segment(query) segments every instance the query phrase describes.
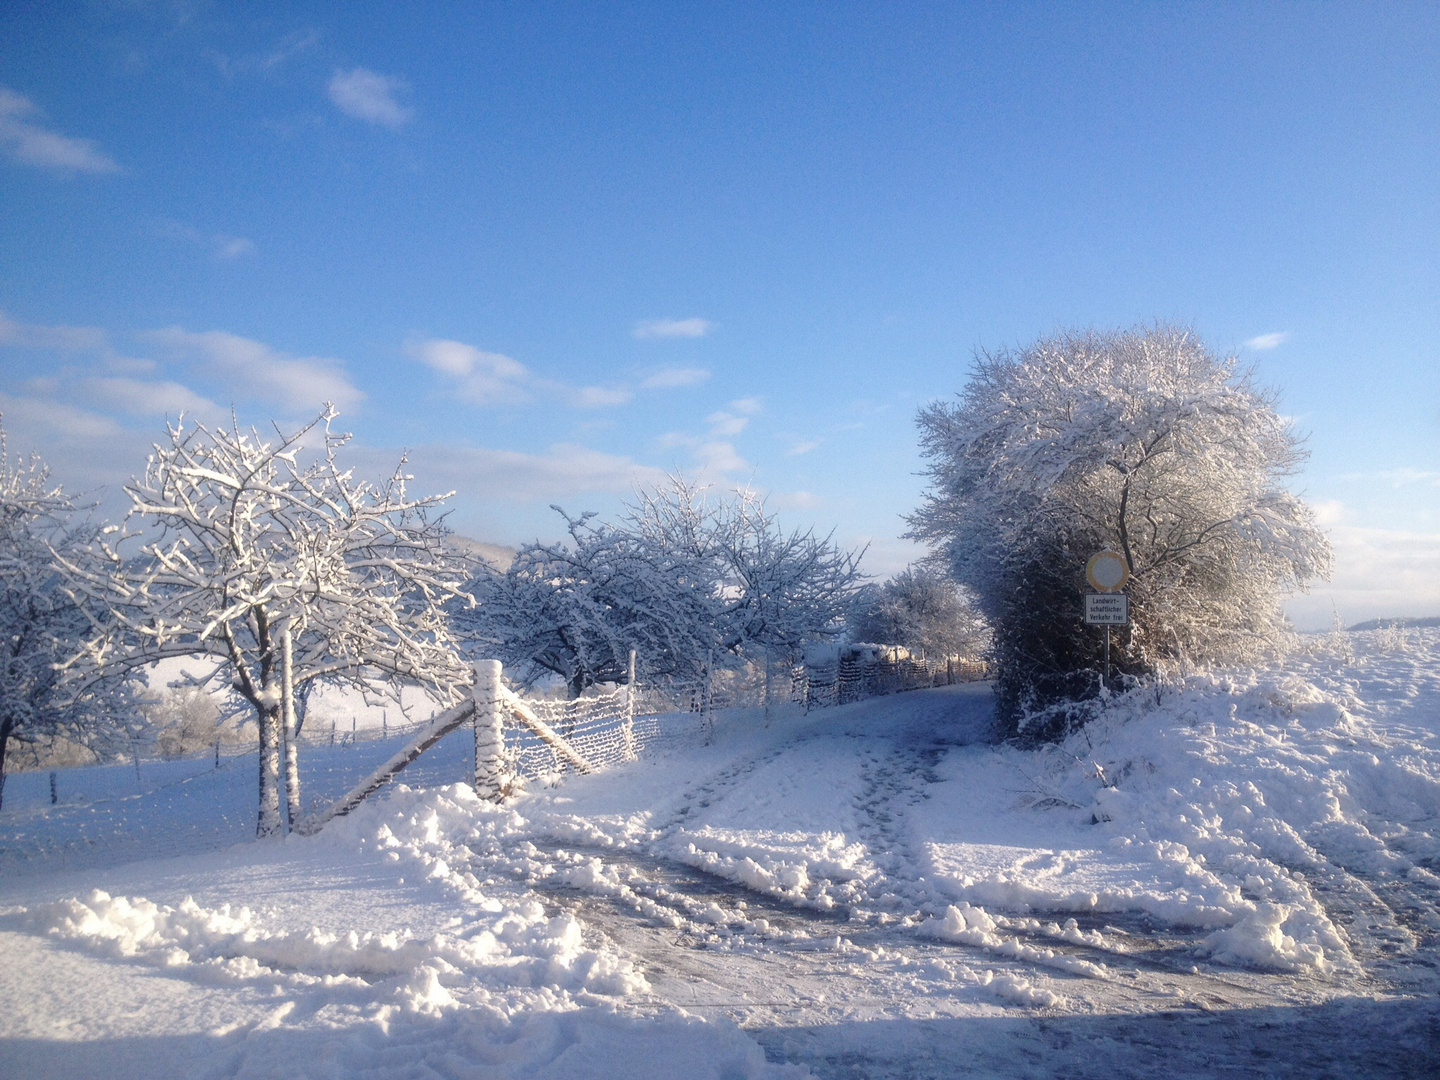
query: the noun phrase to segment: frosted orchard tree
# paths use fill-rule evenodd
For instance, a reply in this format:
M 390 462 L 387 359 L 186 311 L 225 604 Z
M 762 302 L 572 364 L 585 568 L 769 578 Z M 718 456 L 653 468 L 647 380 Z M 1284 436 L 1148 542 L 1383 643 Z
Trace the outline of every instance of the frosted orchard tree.
M 477 608 L 459 618 L 463 634 L 532 680 L 547 672 L 560 676 L 575 694 L 596 682 L 618 680 L 625 672 L 629 649 L 637 650 L 647 678 L 694 678 L 707 663 L 771 652 L 789 656 L 804 642 L 838 634 L 858 582 L 857 553 L 846 552 L 810 531 L 785 532 L 755 493 L 742 490 L 718 499 L 676 475 L 666 485 L 640 491 L 616 525 L 594 524 L 590 514 L 568 521 L 571 543 L 526 545 L 505 572 L 485 571 L 476 584 Z
M 575 519 L 566 516 L 570 542 L 522 546 L 505 572 L 485 568 L 473 585 L 476 608 L 457 612 L 457 628 L 485 655 L 500 658 L 528 684 L 547 674 L 561 677 L 574 697 L 596 682 L 620 682 L 627 674 L 630 649 L 643 657 L 645 676 L 656 679 L 694 676 L 713 641 L 708 625 L 711 598 L 709 578 L 693 561 L 650 544 L 626 530 L 594 522 L 592 513 Z
M 907 568 L 879 586 L 868 586 L 856 606 L 850 629 L 855 641 L 901 645 L 941 657 L 953 655 L 975 658 L 985 655 L 989 646 L 989 631 L 964 589 L 947 575 L 922 563 Z
M 448 704 L 469 687 L 472 674 L 452 645 L 444 605 L 462 596 L 470 564 L 448 546 L 443 522 L 429 515 L 447 496 L 411 498 L 403 462 L 382 485 L 359 482 L 337 460 L 349 436 L 331 431 L 335 411 L 329 407 L 299 430 L 267 440 L 254 429 L 170 425 L 168 442 L 156 446 L 143 476 L 125 487 L 133 505 L 125 521 L 141 524 L 141 531 L 114 530 L 95 547 L 96 563 L 69 562 L 70 589 L 95 615 L 99 632 L 78 663 L 91 673 L 135 668 L 168 658 L 204 655 L 217 661 L 205 684 L 226 683 L 253 707 L 260 741 L 258 836 L 280 832 L 280 760 L 284 739 L 287 802 L 292 825 L 299 808 L 293 736 L 294 694 L 317 680 L 346 681 L 368 693 L 379 683 L 420 685 Z M 319 436 L 313 453 L 306 449 L 312 433 Z
M 32 746 L 61 737 L 97 750 L 110 741 L 125 742 L 124 723 L 128 702 L 122 686 L 95 685 L 89 692 L 79 692 L 62 678 L 61 666 L 80 649 L 91 625 L 65 591 L 53 553 L 58 550 L 78 559 L 86 532 L 72 525 L 75 507 L 60 487 L 51 485 L 48 469 L 38 457 L 12 462 L 4 434 L 0 429 L 0 801 L 3 797 L 5 766 L 14 744 Z
M 716 498 L 677 474 L 664 486 L 643 490 L 626 511 L 625 526 L 648 545 L 691 563 L 705 584 L 710 596 L 709 629 L 717 649 L 753 659 L 760 650 L 796 657 L 804 643 L 838 636 L 861 579 L 858 563 L 863 552 L 841 550 L 830 536 L 818 536 L 813 529 L 785 531 L 758 493 L 743 487 Z
M 1114 333 L 1081 332 L 1043 339 L 1020 351 L 981 355 L 959 401 L 924 407 L 918 418 L 931 486 L 924 505 L 911 517 L 911 536 L 930 544 L 956 579 L 971 589 L 993 630 L 1001 714 L 1016 729 L 1051 735 L 1082 714 L 1065 703 L 1094 696 L 1101 637 L 1082 623 L 1087 557 L 1106 547 L 1120 553 L 1130 570 L 1131 628 L 1118 649 L 1121 670 L 1139 676 L 1171 663 L 1251 660 L 1277 645 L 1285 626 L 1278 604 L 1284 594 L 1328 573 L 1331 550 L 1306 504 L 1281 485 L 1306 457 L 1291 423 L 1277 413 L 1274 398 L 1231 358 L 1216 356 L 1189 329 L 1165 326 Z

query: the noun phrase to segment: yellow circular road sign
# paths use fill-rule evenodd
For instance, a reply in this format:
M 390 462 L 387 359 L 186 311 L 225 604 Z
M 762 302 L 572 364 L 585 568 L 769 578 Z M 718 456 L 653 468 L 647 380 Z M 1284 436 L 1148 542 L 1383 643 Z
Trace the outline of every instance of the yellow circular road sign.
M 1123 557 L 1117 552 L 1107 550 L 1096 553 L 1088 560 L 1086 568 L 1086 578 L 1096 590 L 1108 593 L 1118 591 L 1124 587 L 1130 576 L 1129 570 Z

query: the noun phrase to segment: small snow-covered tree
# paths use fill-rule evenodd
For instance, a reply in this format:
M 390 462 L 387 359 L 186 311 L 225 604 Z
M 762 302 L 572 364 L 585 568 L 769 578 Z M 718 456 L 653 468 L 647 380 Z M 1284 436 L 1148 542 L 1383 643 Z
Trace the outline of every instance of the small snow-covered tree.
M 841 550 L 830 536 L 821 537 L 812 530 L 784 530 L 761 496 L 749 489 L 739 489 L 724 498 L 713 498 L 678 475 L 666 486 L 642 491 L 625 516 L 628 527 L 652 546 L 678 554 L 707 569 L 714 600 L 712 627 L 719 649 L 741 656 L 767 650 L 795 657 L 804 643 L 837 636 L 862 578 L 858 565 L 862 552 Z
M 60 487 L 51 484 L 47 467 L 36 456 L 20 462 L 10 460 L 4 432 L 0 429 L 0 800 L 8 757 L 16 745 L 36 751 L 45 743 L 63 739 L 101 752 L 124 740 L 123 723 L 129 703 L 123 685 L 96 685 L 81 693 L 63 681 L 61 668 L 81 647 L 91 623 L 65 592 L 52 551 L 59 550 L 77 559 L 87 532 L 71 523 L 76 509 Z
M 837 634 L 858 581 L 857 556 L 810 532 L 784 532 L 759 498 L 745 491 L 718 500 L 676 476 L 666 486 L 642 491 L 615 525 L 594 523 L 592 514 L 568 520 L 570 543 L 523 547 L 506 572 L 484 571 L 474 586 L 477 608 L 459 618 L 463 634 L 532 681 L 545 673 L 559 675 L 575 694 L 596 682 L 618 680 L 625 670 L 630 649 L 638 651 L 648 679 L 693 678 L 709 663 L 750 656 L 770 650 L 792 655 L 803 642 Z
M 941 657 L 956 655 L 974 658 L 986 653 L 989 646 L 989 632 L 977 610 L 960 586 L 945 574 L 922 564 L 909 567 L 882 584 L 868 587 L 857 606 L 850 627 L 851 636 L 858 641 L 901 645 Z
M 429 515 L 446 496 L 414 498 L 407 494 L 404 463 L 380 486 L 355 480 L 338 458 L 349 437 L 330 430 L 336 412 L 328 405 L 318 418 L 296 431 L 267 440 L 254 429 L 170 425 L 168 441 L 155 447 L 144 476 L 125 487 L 133 503 L 126 522 L 141 528 L 108 536 L 95 548 L 101 567 L 72 560 L 67 566 L 73 595 L 91 607 L 100 631 L 78 665 L 93 673 L 144 666 L 171 657 L 209 656 L 217 662 L 200 684 L 226 683 L 254 709 L 260 749 L 258 835 L 280 831 L 280 757 L 285 722 L 294 716 L 294 695 L 318 680 L 347 681 L 366 693 L 382 685 L 418 684 L 446 703 L 460 696 L 472 678 L 450 637 L 444 604 L 461 596 L 470 565 L 449 546 L 443 522 Z M 291 822 L 298 810 L 298 778 L 292 740 L 287 740 L 286 787 Z M 285 698 L 288 640 L 291 700 Z M 305 449 L 312 432 L 320 438 L 312 455 Z
M 1132 626 L 1116 650 L 1121 670 L 1137 676 L 1174 661 L 1246 660 L 1274 646 L 1284 626 L 1278 603 L 1284 593 L 1328 572 L 1330 550 L 1307 505 L 1281 485 L 1305 458 L 1292 424 L 1276 412 L 1275 401 L 1234 359 L 1214 355 L 1188 329 L 1161 326 L 1121 333 L 1075 333 L 1041 340 L 1021 351 L 981 356 L 958 403 L 937 403 L 920 411 L 919 424 L 931 485 L 925 504 L 911 517 L 911 535 L 932 545 L 957 580 L 972 590 L 994 632 L 1000 712 L 1014 726 L 1039 716 L 1031 731 L 1065 726 L 1064 711 L 1046 708 L 1095 694 L 1102 636 L 1082 625 L 1086 559 L 1101 548 L 1121 553 L 1129 568 Z
M 598 523 L 588 514 L 567 521 L 570 543 L 525 545 L 504 572 L 485 566 L 472 587 L 477 606 L 457 612 L 457 626 L 474 648 L 515 668 L 523 681 L 532 684 L 547 673 L 564 680 L 573 697 L 598 682 L 618 682 L 625 676 L 631 648 L 643 655 L 648 678 L 666 679 L 694 675 L 711 641 L 708 624 L 711 602 L 710 582 L 693 562 L 624 530 Z

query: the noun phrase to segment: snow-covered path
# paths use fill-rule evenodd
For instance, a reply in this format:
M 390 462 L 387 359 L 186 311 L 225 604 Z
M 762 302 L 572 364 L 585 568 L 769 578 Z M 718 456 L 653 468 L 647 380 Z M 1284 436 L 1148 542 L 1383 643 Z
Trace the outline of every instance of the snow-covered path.
M 1440 938 L 1440 634 L 1395 651 L 1357 639 L 1358 654 L 1297 656 L 1284 671 L 1204 681 L 1118 704 L 1082 738 L 1037 754 L 989 743 L 989 694 L 983 685 L 910 693 L 805 715 L 724 714 L 712 740 L 489 807 L 459 784 L 397 789 L 314 838 L 241 845 L 158 861 L 0 860 L 0 1076 L 783 1076 L 1435 1076 L 1440 1047 L 1436 945 Z

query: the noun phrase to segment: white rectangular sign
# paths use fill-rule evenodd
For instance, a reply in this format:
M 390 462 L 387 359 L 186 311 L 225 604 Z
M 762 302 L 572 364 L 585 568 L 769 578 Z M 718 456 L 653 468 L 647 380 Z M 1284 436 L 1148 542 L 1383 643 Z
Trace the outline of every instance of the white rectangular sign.
M 1102 594 L 1091 593 L 1085 595 L 1085 609 L 1084 620 L 1086 624 L 1123 626 L 1129 624 L 1128 609 L 1128 597 L 1120 593 Z

